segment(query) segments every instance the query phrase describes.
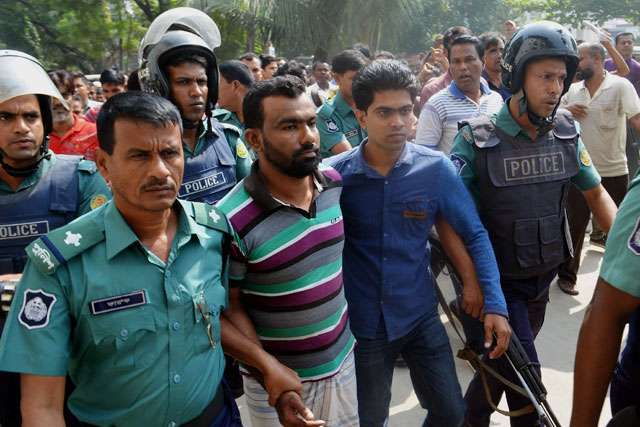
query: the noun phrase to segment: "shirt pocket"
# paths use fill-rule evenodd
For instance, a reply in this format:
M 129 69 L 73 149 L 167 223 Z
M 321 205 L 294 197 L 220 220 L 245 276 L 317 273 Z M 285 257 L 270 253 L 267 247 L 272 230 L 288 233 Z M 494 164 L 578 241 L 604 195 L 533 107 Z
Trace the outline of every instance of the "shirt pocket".
M 412 235 L 419 234 L 425 234 L 429 232 L 429 214 L 429 201 L 417 198 L 410 200 L 404 200 L 398 204 L 399 206 L 400 214 L 402 217 L 403 230 L 407 233 Z
M 126 369 L 146 367 L 155 360 L 157 352 L 156 324 L 152 309 L 149 304 L 140 306 L 97 315 L 89 315 L 88 320 L 89 328 L 93 337 L 93 341 L 97 351 L 105 358 L 110 360 L 113 367 Z
M 195 352 L 199 354 L 212 349 L 220 345 L 220 325 L 219 318 L 222 307 L 218 302 L 221 301 L 221 291 L 224 295 L 224 289 L 221 284 L 207 286 L 204 290 L 199 291 L 192 296 L 193 303 L 194 319 L 195 324 L 193 334 Z
M 608 106 L 603 106 L 600 115 L 599 120 L 601 128 L 612 129 L 617 128 L 619 120 L 618 109 L 616 105 L 612 105 Z

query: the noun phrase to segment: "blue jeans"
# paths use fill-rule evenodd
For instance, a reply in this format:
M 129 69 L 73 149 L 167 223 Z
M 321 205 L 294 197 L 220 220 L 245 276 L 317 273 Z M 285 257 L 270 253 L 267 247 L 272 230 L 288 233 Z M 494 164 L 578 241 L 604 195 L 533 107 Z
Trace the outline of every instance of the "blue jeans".
M 422 407 L 429 412 L 422 426 L 431 426 L 456 427 L 461 425 L 464 417 L 465 405 L 456 373 L 448 337 L 437 313 L 437 308 L 433 308 L 418 324 L 415 328 L 402 338 L 389 342 L 382 319 L 375 339 L 371 340 L 356 337 L 358 341 L 355 351 L 355 358 L 360 426 L 388 426 L 392 379 L 395 361 L 400 353 L 409 369 L 412 384 Z

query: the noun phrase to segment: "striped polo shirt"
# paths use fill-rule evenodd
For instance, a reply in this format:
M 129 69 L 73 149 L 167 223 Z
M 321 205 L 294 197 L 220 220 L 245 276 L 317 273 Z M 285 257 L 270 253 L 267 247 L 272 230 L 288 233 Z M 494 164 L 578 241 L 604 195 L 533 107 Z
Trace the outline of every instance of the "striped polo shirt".
M 319 380 L 336 374 L 354 347 L 354 338 L 349 327 L 347 304 L 343 293 L 342 254 L 344 242 L 343 220 L 339 202 L 343 183 L 338 173 L 328 166 L 320 165 L 314 174 L 315 190 L 314 199 L 309 212 L 291 205 L 280 202 L 271 195 L 261 179 L 258 171 L 259 161 L 252 164 L 251 173 L 242 181 L 220 202 L 219 207 L 229 218 L 235 233 L 231 251 L 229 272 L 230 286 L 240 287 L 243 304 L 259 336 L 264 349 L 286 366 L 296 371 L 303 381 Z

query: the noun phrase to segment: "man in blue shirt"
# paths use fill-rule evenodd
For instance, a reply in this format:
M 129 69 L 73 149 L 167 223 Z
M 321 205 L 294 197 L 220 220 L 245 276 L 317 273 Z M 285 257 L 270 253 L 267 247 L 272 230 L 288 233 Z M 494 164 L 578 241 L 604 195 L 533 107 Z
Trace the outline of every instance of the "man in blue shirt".
M 343 255 L 345 292 L 349 305 L 352 330 L 358 341 L 355 351 L 359 410 L 361 426 L 381 426 L 387 423 L 394 362 L 400 353 L 409 367 L 413 384 L 422 407 L 430 411 L 424 425 L 458 426 L 462 423 L 465 406 L 457 379 L 448 338 L 438 315 L 436 294 L 430 271 L 429 231 L 439 216 L 449 222 L 465 242 L 455 250 L 468 249 L 474 262 L 478 280 L 484 292 L 485 348 L 490 347 L 492 331 L 498 335 L 498 344 L 490 357 L 498 357 L 506 348 L 510 332 L 506 319 L 507 313 L 504 298 L 500 290 L 497 266 L 486 231 L 481 225 L 470 196 L 457 176 L 453 165 L 443 154 L 406 142 L 412 123 L 412 105 L 418 90 L 417 81 L 408 68 L 396 61 L 382 60 L 367 64 L 356 76 L 352 85 L 358 121 L 368 132 L 368 139 L 355 149 L 331 158 L 327 162 L 342 174 L 344 186 L 341 201 L 345 227 L 345 245 Z

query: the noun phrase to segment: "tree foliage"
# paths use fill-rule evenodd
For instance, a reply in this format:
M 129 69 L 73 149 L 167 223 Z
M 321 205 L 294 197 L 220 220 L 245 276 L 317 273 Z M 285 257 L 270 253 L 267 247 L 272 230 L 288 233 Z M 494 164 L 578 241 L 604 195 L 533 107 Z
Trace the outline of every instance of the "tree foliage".
M 582 20 L 590 20 L 600 25 L 606 21 L 613 18 L 623 18 L 635 24 L 640 24 L 640 0 L 546 0 L 542 1 L 532 0 L 521 0 L 515 2 L 519 5 L 517 6 L 532 12 L 539 12 L 543 14 L 544 18 L 558 22 L 565 25 L 580 26 Z

